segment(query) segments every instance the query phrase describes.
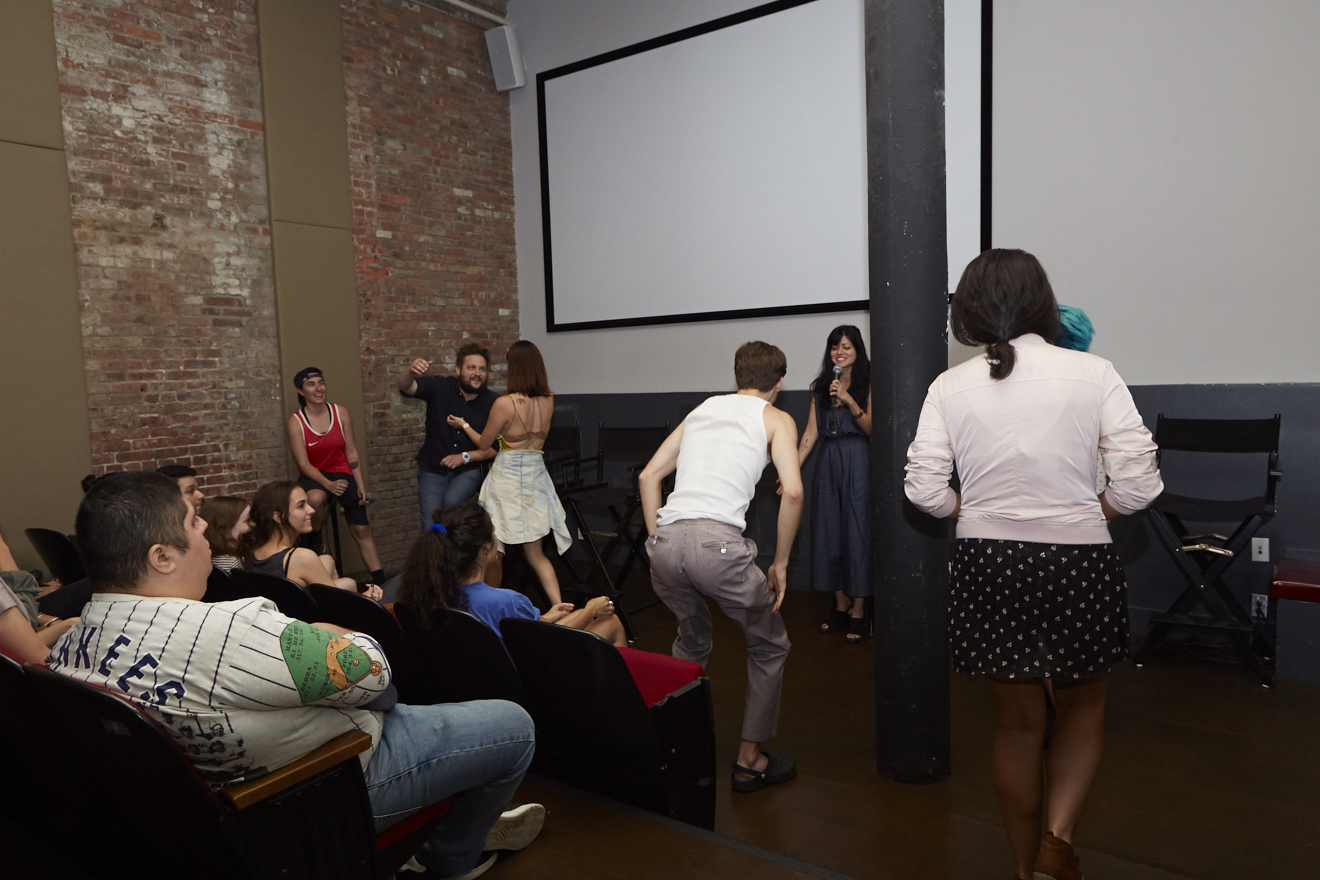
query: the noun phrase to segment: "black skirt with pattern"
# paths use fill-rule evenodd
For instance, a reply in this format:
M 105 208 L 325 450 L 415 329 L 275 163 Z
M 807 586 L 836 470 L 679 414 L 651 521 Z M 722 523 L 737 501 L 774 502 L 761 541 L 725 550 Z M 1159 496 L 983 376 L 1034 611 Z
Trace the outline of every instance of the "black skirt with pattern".
M 1043 679 L 1077 680 L 1104 673 L 1129 654 L 1126 582 L 1121 563 L 1109 544 L 1076 545 L 1031 543 L 988 539 L 958 539 L 952 566 L 949 631 L 951 651 L 956 671 L 1008 679 Z

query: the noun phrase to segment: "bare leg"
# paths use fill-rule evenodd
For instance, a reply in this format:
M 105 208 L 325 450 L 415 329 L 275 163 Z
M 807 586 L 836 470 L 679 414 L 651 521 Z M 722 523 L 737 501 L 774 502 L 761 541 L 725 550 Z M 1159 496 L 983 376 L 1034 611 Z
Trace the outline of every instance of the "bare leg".
M 360 550 L 363 560 L 367 567 L 368 571 L 375 571 L 381 568 L 378 552 L 369 525 L 360 525 L 350 524 L 350 531 Z
M 322 528 L 328 506 L 328 496 L 324 490 L 318 488 L 307 490 L 308 504 L 315 510 L 312 520 L 312 531 L 318 531 Z
M 589 624 L 585 629 L 608 640 L 616 647 L 622 647 L 627 646 L 627 640 L 624 628 L 620 620 L 616 616 L 603 617 Z
M 835 600 L 835 608 L 839 611 L 848 611 L 850 607 L 850 598 L 841 590 L 834 590 Z
M 552 605 L 562 602 L 561 594 L 556 574 L 553 565 L 546 556 L 542 548 L 541 540 L 522 544 L 528 562 L 535 572 L 549 600 Z
M 1101 757 L 1104 735 L 1103 726 L 1107 676 L 1102 676 L 1073 684 L 1055 683 L 1054 696 L 1057 712 L 1054 736 L 1047 759 L 1047 828 L 1057 837 L 1070 844 L 1075 825 L 1078 820 Z
M 989 684 L 995 715 L 995 733 L 993 753 L 993 773 L 1002 819 L 1014 857 L 1019 878 L 1031 878 L 1040 846 L 1043 773 L 1042 766 L 1042 749 L 1046 718 L 1044 689 L 1039 681 L 1012 682 L 992 679 Z
M 768 764 L 768 758 L 761 753 L 760 742 L 741 740 L 737 760 L 739 766 L 762 772 Z M 740 773 L 735 773 L 735 777 L 745 781 L 753 778 L 750 774 Z

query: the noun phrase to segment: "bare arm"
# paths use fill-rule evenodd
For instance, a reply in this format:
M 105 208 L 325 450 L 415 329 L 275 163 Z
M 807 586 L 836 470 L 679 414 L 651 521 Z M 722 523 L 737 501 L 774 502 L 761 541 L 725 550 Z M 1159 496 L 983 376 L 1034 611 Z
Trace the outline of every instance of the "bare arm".
M 410 365 L 401 372 L 396 383 L 396 387 L 399 392 L 411 395 L 416 393 L 417 387 L 416 379 L 428 372 L 433 362 L 422 358 L 417 358 L 412 361 Z
M 286 432 L 290 450 L 300 473 L 312 480 L 332 494 L 339 495 L 343 491 L 335 482 L 328 479 L 312 466 L 308 457 L 298 418 L 296 415 L 290 417 L 286 425 Z
M 452 426 L 462 428 L 473 443 L 482 451 L 491 449 L 497 436 L 508 427 L 513 418 L 513 402 L 507 394 L 498 398 L 492 408 L 483 432 L 479 434 L 469 423 L 455 415 L 448 416 L 447 421 Z
M 22 607 L 14 606 L 0 613 L 0 648 L 29 663 L 38 664 L 44 663 L 50 649 L 34 631 Z
M 769 435 L 771 460 L 778 471 L 782 494 L 777 527 L 776 553 L 768 574 L 769 584 L 777 595 L 772 613 L 777 613 L 785 595 L 787 584 L 787 565 L 800 520 L 804 496 L 797 449 L 797 434 L 795 422 L 784 412 L 769 406 L 764 411 Z
M 575 629 L 585 629 L 591 624 L 600 618 L 613 616 L 614 612 L 612 602 L 608 597 L 600 596 L 592 599 L 581 609 L 569 613 L 550 622 Z
M 816 415 L 816 397 L 814 392 L 811 396 L 807 425 L 798 448 L 799 469 L 811 452 L 818 438 L 818 429 Z
M 496 451 L 493 447 L 489 449 L 480 449 L 474 450 L 468 453 L 469 461 L 474 462 L 478 462 L 492 459 L 496 456 Z M 465 463 L 461 454 L 452 454 L 444 457 L 440 460 L 442 465 L 451 469 L 460 467 Z
M 345 453 L 357 486 L 359 499 L 362 504 L 367 504 L 365 480 L 365 471 L 355 445 L 355 441 L 351 418 L 345 408 L 337 406 L 345 443 Z
M 15 571 L 20 569 L 2 535 L 0 535 L 0 571 Z
M 287 572 L 288 578 L 297 582 L 304 587 L 317 584 L 335 587 L 339 586 L 330 575 L 315 552 L 306 548 L 294 548 L 290 553 L 290 560 Z
M 668 436 L 639 475 L 639 487 L 645 523 L 648 534 L 653 534 L 657 526 L 658 512 L 661 502 L 661 484 L 664 478 L 675 471 L 685 425 L 685 420 Z

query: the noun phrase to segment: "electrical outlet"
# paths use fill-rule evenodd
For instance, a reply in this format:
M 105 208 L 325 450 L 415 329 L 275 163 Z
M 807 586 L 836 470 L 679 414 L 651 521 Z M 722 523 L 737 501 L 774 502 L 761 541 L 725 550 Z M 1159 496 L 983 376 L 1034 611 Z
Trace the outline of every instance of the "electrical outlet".
M 1268 594 L 1253 593 L 1251 599 L 1251 617 L 1254 619 L 1265 619 L 1268 615 Z
M 1252 560 L 1259 562 L 1268 562 L 1270 558 L 1269 551 L 1269 538 L 1255 537 L 1251 541 Z

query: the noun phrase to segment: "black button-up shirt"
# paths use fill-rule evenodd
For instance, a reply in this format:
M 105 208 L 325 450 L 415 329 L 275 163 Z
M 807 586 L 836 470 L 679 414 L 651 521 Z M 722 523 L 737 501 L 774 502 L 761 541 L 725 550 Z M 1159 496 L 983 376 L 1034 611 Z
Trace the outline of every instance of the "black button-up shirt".
M 463 396 L 458 378 L 453 376 L 421 376 L 416 379 L 416 393 L 403 395 L 426 401 L 425 439 L 416 459 L 419 466 L 435 473 L 446 473 L 451 471 L 440 463 L 448 455 L 475 451 L 476 447 L 463 429 L 450 426 L 446 419 L 451 413 L 467 421 L 478 433 L 483 432 L 497 394 L 484 387 L 471 402 Z M 452 469 L 456 472 L 480 466 L 478 461 Z

